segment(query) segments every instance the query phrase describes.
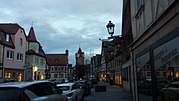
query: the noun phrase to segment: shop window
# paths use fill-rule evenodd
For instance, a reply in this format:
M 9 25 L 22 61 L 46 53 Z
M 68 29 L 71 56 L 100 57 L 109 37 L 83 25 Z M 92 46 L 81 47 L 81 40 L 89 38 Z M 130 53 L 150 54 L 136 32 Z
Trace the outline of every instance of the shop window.
M 175 75 L 176 78 L 179 78 L 179 72 L 176 72 Z
M 122 72 L 122 76 L 124 81 L 128 81 L 128 67 L 126 68 L 124 68 Z
M 20 72 L 18 75 L 18 81 L 22 81 L 22 74 Z
M 5 78 L 11 78 L 11 74 L 12 73 L 9 72 L 5 73 Z

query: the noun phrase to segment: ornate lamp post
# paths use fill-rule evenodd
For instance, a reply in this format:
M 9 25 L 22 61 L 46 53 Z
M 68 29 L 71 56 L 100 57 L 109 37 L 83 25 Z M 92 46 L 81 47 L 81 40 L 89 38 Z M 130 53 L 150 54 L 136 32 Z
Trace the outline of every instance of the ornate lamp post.
M 111 37 L 112 37 L 114 33 L 114 29 L 115 25 L 110 21 L 109 21 L 108 25 L 106 25 L 109 35 L 111 35 Z
M 110 20 L 109 23 L 106 25 L 107 29 L 108 32 L 111 37 L 108 37 L 108 39 L 110 39 L 114 40 L 115 37 L 113 36 L 114 32 L 114 28 L 115 26 Z M 110 67 L 106 67 L 106 76 L 109 80 L 110 84 L 113 84 L 114 76 L 114 72 L 113 72 L 109 69 L 113 67 L 108 68 Z M 113 78 L 112 80 L 110 76 L 109 76 L 107 72 L 109 71 L 111 74 L 112 72 L 112 78 Z M 113 48 L 113 46 L 112 46 L 113 42 L 108 43 L 110 44 Z M 107 64 L 108 66 L 109 61 L 109 59 Z M 112 51 L 114 51 L 113 49 Z M 111 58 L 111 57 L 110 56 L 110 58 Z

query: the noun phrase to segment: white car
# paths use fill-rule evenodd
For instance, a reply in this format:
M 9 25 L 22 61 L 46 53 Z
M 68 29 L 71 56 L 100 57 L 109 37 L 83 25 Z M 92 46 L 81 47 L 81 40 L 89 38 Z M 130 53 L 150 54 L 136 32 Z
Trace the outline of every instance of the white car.
M 0 97 L 0 101 L 66 101 L 66 95 L 63 94 L 62 90 L 60 91 L 55 84 L 52 83 L 48 81 L 36 81 L 32 82 L 14 82 L 4 83 L 0 84 L 0 95 L 4 95 Z
M 57 84 L 57 87 L 62 90 L 64 94 L 66 94 L 68 101 L 83 101 L 84 100 L 83 91 L 79 86 L 74 83 L 66 83 L 62 84 Z

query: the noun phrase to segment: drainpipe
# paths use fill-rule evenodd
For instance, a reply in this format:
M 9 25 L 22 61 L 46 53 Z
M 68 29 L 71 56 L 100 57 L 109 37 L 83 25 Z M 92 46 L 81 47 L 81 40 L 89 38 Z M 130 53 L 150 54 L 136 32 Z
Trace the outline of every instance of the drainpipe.
M 134 54 L 132 49 L 131 47 L 131 52 L 132 66 L 132 71 L 131 69 L 132 73 L 131 73 L 133 77 L 133 88 L 132 86 L 133 90 L 132 92 L 133 92 L 132 96 L 133 94 L 133 99 L 134 101 L 138 101 L 138 96 L 139 98 L 138 94 L 137 89 L 136 85 L 137 87 L 136 82 L 136 74 L 135 76 L 136 72 L 134 69 L 135 69 L 134 66 L 135 68 L 135 64 L 134 60 L 135 62 L 134 58 Z M 131 81 L 131 83 L 132 83 L 132 82 Z
M 4 52 L 5 46 L 3 44 L 3 50 L 2 54 L 3 52 L 2 59 L 2 76 L 1 74 L 2 78 L 4 78 L 4 63 L 3 65 L 4 61 L 4 54 L 5 56 Z

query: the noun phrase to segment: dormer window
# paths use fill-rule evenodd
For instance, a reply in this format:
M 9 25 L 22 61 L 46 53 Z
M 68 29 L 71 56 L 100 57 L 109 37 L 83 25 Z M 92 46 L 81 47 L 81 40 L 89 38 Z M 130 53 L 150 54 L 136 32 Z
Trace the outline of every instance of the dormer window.
M 10 42 L 10 35 L 8 34 L 6 34 L 6 41 L 9 42 Z

